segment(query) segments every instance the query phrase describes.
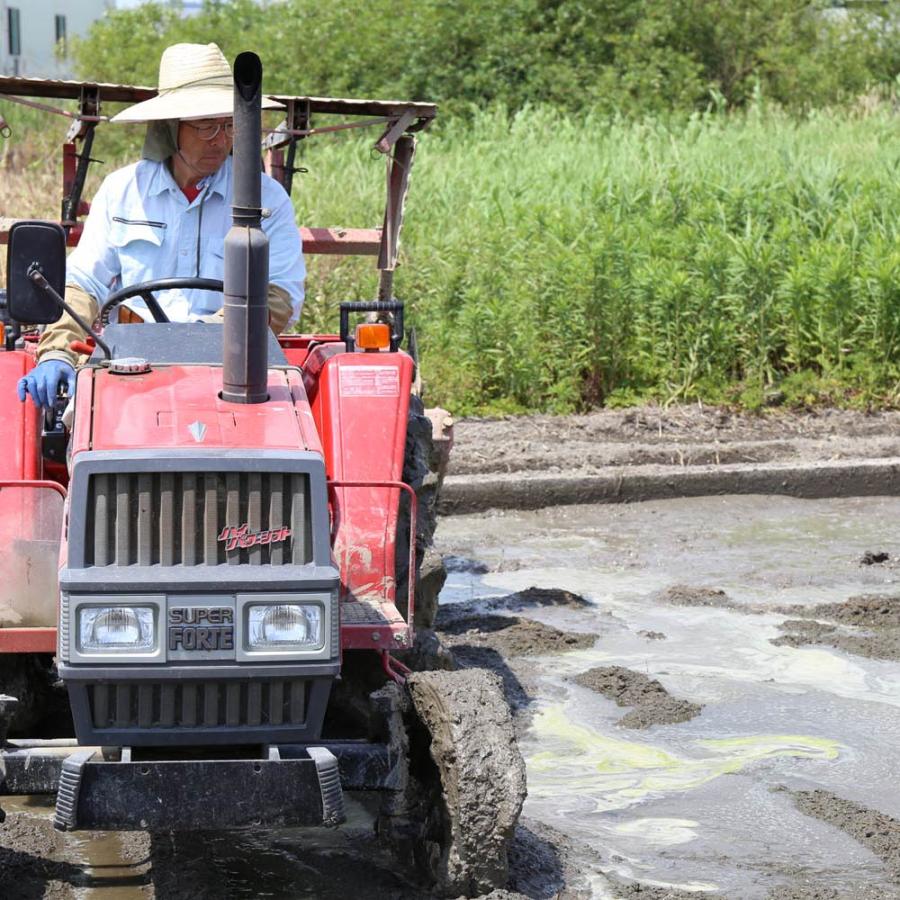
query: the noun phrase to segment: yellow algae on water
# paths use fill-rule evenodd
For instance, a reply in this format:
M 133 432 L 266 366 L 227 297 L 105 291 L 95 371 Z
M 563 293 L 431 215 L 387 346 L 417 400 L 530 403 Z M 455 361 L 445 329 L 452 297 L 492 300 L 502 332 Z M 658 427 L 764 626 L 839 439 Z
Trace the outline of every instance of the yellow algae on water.
M 746 752 L 753 760 L 769 756 L 788 755 L 799 757 L 834 759 L 838 757 L 841 746 L 837 741 L 830 739 L 796 735 L 759 735 L 719 739 L 708 739 L 698 740 L 696 744 L 718 753 L 731 753 L 739 756 Z
M 543 749 L 527 758 L 529 790 L 532 797 L 571 797 L 582 806 L 588 801 L 597 810 L 621 809 L 652 796 L 694 789 L 722 775 L 736 773 L 757 760 L 784 756 L 805 758 L 834 759 L 839 755 L 840 744 L 830 739 L 796 735 L 760 735 L 695 741 L 694 745 L 704 754 L 696 758 L 682 757 L 658 747 L 611 737 L 570 720 L 561 705 L 546 708 L 536 715 L 533 724 L 534 731 Z

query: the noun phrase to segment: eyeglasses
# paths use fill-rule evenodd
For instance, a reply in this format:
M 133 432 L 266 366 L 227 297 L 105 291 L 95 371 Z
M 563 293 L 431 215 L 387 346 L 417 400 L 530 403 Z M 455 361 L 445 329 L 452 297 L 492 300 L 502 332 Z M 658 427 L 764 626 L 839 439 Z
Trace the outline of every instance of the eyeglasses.
M 234 125 L 232 121 L 227 122 L 203 123 L 196 124 L 188 121 L 184 123 L 196 131 L 198 136 L 201 140 L 209 142 L 215 139 L 218 135 L 220 130 L 224 130 L 226 138 L 232 139 L 234 132 Z

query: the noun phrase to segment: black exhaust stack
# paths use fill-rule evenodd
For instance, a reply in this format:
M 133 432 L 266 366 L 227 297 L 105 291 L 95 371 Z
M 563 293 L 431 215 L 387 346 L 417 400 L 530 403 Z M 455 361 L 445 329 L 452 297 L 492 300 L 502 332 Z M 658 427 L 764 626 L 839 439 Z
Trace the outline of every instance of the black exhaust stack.
M 268 239 L 261 226 L 261 96 L 262 66 L 259 57 L 250 51 L 237 55 L 234 66 L 233 225 L 224 240 L 224 318 L 223 399 L 234 403 L 261 403 L 267 400 L 267 372 L 268 312 L 267 299 L 269 254 Z

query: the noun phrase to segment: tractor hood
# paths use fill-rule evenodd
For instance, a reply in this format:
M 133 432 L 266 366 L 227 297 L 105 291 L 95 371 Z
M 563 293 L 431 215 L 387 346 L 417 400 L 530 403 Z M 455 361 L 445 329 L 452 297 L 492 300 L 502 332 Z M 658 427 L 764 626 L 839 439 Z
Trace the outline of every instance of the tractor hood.
M 198 450 L 215 448 L 232 449 L 308 450 L 321 453 L 321 447 L 299 371 L 292 369 L 269 369 L 267 383 L 268 401 L 260 404 L 230 403 L 219 398 L 223 387 L 222 366 L 173 365 L 154 368 L 143 374 L 112 374 L 106 368 L 92 367 L 81 371 L 78 382 L 78 416 L 87 413 L 91 416 L 88 450 L 137 450 L 177 448 Z M 90 406 L 84 403 L 86 393 L 91 399 Z

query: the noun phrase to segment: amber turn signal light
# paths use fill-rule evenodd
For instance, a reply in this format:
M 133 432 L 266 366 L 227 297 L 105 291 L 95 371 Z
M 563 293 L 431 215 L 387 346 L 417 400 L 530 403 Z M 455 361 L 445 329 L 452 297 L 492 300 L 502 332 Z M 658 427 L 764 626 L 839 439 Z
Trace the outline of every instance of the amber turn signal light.
M 356 326 L 355 335 L 355 348 L 363 350 L 378 350 L 385 349 L 390 347 L 391 334 L 389 325 L 382 323 L 365 323 Z

